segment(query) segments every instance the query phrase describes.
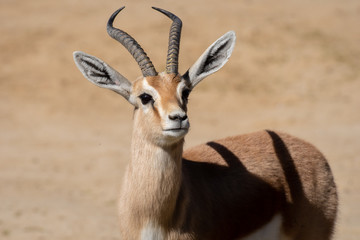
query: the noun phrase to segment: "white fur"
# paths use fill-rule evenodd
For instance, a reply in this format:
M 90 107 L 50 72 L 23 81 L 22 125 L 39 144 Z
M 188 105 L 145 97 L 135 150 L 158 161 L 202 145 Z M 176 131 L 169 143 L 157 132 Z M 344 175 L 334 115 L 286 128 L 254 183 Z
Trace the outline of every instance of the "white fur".
M 287 240 L 290 238 L 288 238 L 282 233 L 281 229 L 282 221 L 282 217 L 279 215 L 275 215 L 271 221 L 250 235 L 246 236 L 247 237 L 240 239 L 243 240 Z
M 150 85 L 149 84 L 145 77 L 142 82 L 143 89 L 145 90 L 144 92 L 151 95 L 153 98 L 155 102 L 160 102 L 161 98 L 160 95 L 156 89 Z M 147 112 L 149 111 L 149 106 L 148 106 L 144 108 L 144 111 Z M 161 108 L 162 107 L 158 107 L 160 114 L 161 115 L 163 111 Z
M 154 223 L 150 222 L 142 229 L 141 234 L 141 240 L 161 240 L 165 239 L 164 234 L 165 236 L 164 230 L 161 228 L 155 225 Z
M 223 67 L 230 57 L 235 45 L 236 36 L 234 31 L 229 31 L 217 40 L 208 48 L 205 51 L 199 58 L 190 68 L 188 71 L 189 75 L 189 78 L 193 88 L 203 79 L 207 76 L 217 71 Z M 224 56 L 212 63 L 215 66 L 209 71 L 203 71 L 202 69 L 205 61 L 212 55 L 220 48 L 224 46 L 230 40 L 230 45 L 226 48 L 221 50 L 221 53 L 217 53 L 217 56 Z
M 183 104 L 182 93 L 183 90 L 186 86 L 184 82 L 185 81 L 181 81 L 178 85 L 177 87 L 177 91 L 178 99 L 180 100 L 181 104 Z
M 149 84 L 146 78 L 144 78 L 142 82 L 143 89 L 145 90 L 145 93 L 147 93 L 151 95 L 154 99 L 156 101 L 160 100 L 160 95 L 156 89 Z

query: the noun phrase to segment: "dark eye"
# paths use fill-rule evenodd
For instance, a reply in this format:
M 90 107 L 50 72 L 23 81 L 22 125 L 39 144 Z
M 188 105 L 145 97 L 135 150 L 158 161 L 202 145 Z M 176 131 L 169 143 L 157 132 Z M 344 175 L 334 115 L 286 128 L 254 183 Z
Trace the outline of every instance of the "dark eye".
M 189 93 L 190 95 L 190 90 L 188 89 L 184 89 L 182 93 L 182 97 L 183 101 L 187 102 L 188 101 Z
M 140 95 L 139 98 L 140 98 L 143 105 L 145 105 L 151 101 L 154 101 L 151 95 L 144 93 Z

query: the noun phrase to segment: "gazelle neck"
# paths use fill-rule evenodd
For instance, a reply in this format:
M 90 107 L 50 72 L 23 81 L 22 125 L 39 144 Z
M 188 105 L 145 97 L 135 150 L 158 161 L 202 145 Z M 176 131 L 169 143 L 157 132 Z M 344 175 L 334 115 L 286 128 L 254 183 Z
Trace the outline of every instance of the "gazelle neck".
M 183 139 L 169 146 L 160 146 L 154 143 L 142 133 L 142 128 L 134 126 L 131 149 L 131 161 L 127 171 L 124 189 L 122 195 L 126 199 L 124 208 L 132 212 L 132 215 L 140 226 L 149 222 L 161 225 L 166 227 L 173 215 L 181 183 L 181 163 L 183 147 Z

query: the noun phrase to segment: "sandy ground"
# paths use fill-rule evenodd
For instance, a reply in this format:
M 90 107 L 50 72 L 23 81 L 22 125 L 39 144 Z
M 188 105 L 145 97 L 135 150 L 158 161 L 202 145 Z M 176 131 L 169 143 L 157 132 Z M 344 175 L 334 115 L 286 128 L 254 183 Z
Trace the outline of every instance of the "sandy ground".
M 189 112 L 192 128 L 187 138 L 186 147 L 217 138 L 269 128 L 288 132 L 312 142 L 327 156 L 335 176 L 340 196 L 340 209 L 335 239 L 348 240 L 359 239 L 360 233 L 360 161 L 360 2 L 356 0 L 338 1 L 334 0 L 304 1 L 270 0 L 266 1 L 248 0 L 216 1 L 212 0 L 154 1 L 100 1 L 70 0 L 57 1 L 41 0 L 34 1 L 2 0 L 0 6 L 0 239 L 23 240 L 48 239 L 71 240 L 88 239 L 119 239 L 117 212 L 117 197 L 125 167 L 129 159 L 130 136 L 132 124 L 132 107 L 115 93 L 95 87 L 84 79 L 73 63 L 72 51 L 81 50 L 104 59 L 131 80 L 141 74 L 136 63 L 122 46 L 106 35 L 105 26 L 107 19 L 114 10 L 123 5 L 128 6 L 116 21 L 116 25 L 131 33 L 142 45 L 158 69 L 164 69 L 170 21 L 149 7 L 153 5 L 167 9 L 183 18 L 183 28 L 179 69 L 184 72 L 210 44 L 228 30 L 235 30 L 237 34 L 237 45 L 231 59 L 221 71 L 202 82 L 190 96 Z

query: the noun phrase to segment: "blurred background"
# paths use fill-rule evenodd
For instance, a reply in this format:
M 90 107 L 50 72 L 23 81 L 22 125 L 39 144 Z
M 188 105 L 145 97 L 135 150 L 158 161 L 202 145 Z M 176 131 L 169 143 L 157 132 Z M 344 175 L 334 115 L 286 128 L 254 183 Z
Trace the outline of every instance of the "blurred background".
M 0 239 L 28 240 L 57 239 L 65 240 L 94 239 L 119 239 L 117 211 L 117 198 L 125 167 L 128 161 L 132 123 L 132 107 L 122 98 L 114 93 L 96 87 L 84 79 L 73 62 L 72 51 L 80 50 L 101 58 L 129 79 L 134 79 L 141 74 L 137 64 L 123 47 L 106 34 L 106 21 L 117 8 L 127 5 L 114 24 L 129 33 L 142 45 L 159 71 L 164 69 L 167 50 L 168 32 L 172 21 L 149 7 L 156 6 L 172 11 L 183 20 L 183 27 L 180 57 L 180 72 L 185 72 L 212 42 L 229 30 L 237 32 L 237 42 L 233 55 L 223 69 L 203 81 L 190 95 L 189 114 L 192 128 L 186 139 L 186 148 L 212 139 L 264 129 L 285 131 L 313 143 L 327 156 L 335 176 L 340 196 L 340 207 L 335 239 L 354 240 L 360 237 L 360 162 L 360 2 L 356 0 L 291 0 L 242 0 L 122 1 L 108 0 L 104 1 L 66 0 L 58 1 L 40 0 L 34 1 L 0 0 Z

